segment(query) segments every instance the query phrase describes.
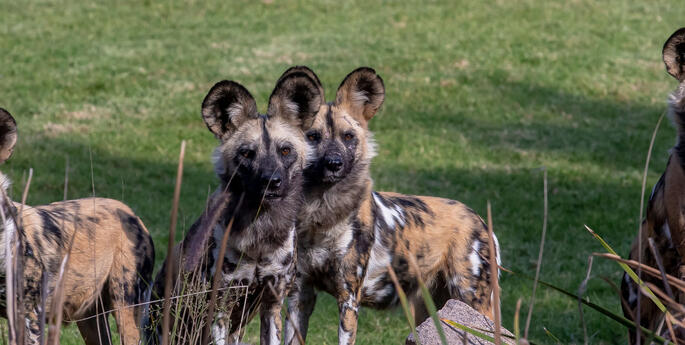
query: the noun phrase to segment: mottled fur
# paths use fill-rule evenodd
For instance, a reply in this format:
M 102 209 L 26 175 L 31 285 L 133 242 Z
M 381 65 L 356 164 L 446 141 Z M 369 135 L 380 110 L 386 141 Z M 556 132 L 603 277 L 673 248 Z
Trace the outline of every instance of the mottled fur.
M 303 129 L 307 129 L 320 105 L 321 99 L 314 82 L 306 74 L 291 74 L 288 78 L 279 80 L 270 98 L 267 115 L 259 115 L 253 98 L 245 88 L 234 82 L 220 82 L 212 88 L 203 103 L 202 115 L 208 127 L 221 142 L 212 156 L 221 185 L 211 198 L 211 209 L 223 203 L 217 223 L 207 225 L 211 229 L 204 238 L 200 233 L 205 226 L 203 220 L 212 217 L 207 211 L 193 226 L 180 246 L 182 260 L 193 254 L 187 249 L 206 240 L 200 272 L 202 279 L 208 282 L 212 280 L 218 260 L 220 243 L 229 224 L 233 220 L 222 268 L 221 288 L 240 285 L 249 287 L 240 297 L 227 302 L 222 289 L 217 300 L 233 305 L 232 309 L 220 312 L 212 322 L 211 333 L 215 345 L 238 341 L 245 326 L 256 312 L 261 311 L 261 344 L 279 344 L 281 337 L 281 305 L 291 286 L 295 274 L 296 242 L 295 221 L 303 201 L 302 188 L 303 170 L 308 162 L 309 147 L 304 138 Z M 157 296 L 163 296 L 166 272 L 162 271 L 157 276 L 154 291 Z M 191 269 L 182 264 L 173 266 L 185 270 Z M 160 318 L 158 307 L 151 317 Z M 176 270 L 173 274 L 175 281 L 180 275 Z
M 143 307 L 137 304 L 145 302 L 145 291 L 150 285 L 154 259 L 154 250 L 152 240 L 145 226 L 129 207 L 116 200 L 97 198 L 78 199 L 33 207 L 20 204 L 9 199 L 9 179 L 0 173 L 2 192 L 0 200 L 4 214 L 7 220 L 0 234 L 2 270 L 2 313 L 6 318 L 5 299 L 5 261 L 7 257 L 4 246 L 7 240 L 8 229 L 17 229 L 22 250 L 23 278 L 23 298 L 27 329 L 27 343 L 38 344 L 41 337 L 39 325 L 42 312 L 49 313 L 62 261 L 72 246 L 64 281 L 63 290 L 65 294 L 63 317 L 65 322 L 89 317 L 97 312 L 113 310 L 123 344 L 138 344 L 140 339 L 139 326 Z M 108 343 L 110 337 L 106 316 L 76 322 L 87 344 L 91 345 Z M 14 121 L 9 113 L 0 108 L 0 158 L 3 162 L 10 156 L 16 139 L 16 129 Z M 44 290 L 47 296 L 40 296 Z M 40 300 L 45 297 L 45 304 Z
M 390 264 L 397 274 L 402 287 L 412 300 L 417 321 L 421 323 L 427 316 L 426 308 L 420 298 L 418 279 L 419 275 L 426 283 L 439 308 L 450 298 L 460 299 L 492 319 L 488 239 L 487 229 L 481 218 L 472 210 L 461 203 L 445 199 L 374 191 L 369 166 L 376 149 L 368 124 L 383 102 L 384 88 L 382 80 L 371 68 L 360 68 L 349 74 L 339 87 L 335 102 L 321 106 L 311 129 L 305 134 L 315 148 L 313 162 L 305 171 L 305 207 L 298 220 L 298 275 L 295 288 L 289 298 L 288 311 L 302 335 L 306 336 L 309 318 L 314 308 L 317 290 L 325 290 L 337 299 L 340 313 L 339 344 L 354 344 L 356 335 L 358 310 L 360 305 L 383 308 L 398 304 L 398 295 L 385 267 Z M 286 324 L 286 344 L 298 343 L 293 328 Z M 418 271 L 411 268 L 410 259 L 416 260 Z
M 677 129 L 677 142 L 671 153 L 665 172 L 654 187 L 648 203 L 646 217 L 641 226 L 641 248 L 639 238 L 634 239 L 629 258 L 636 261 L 642 258 L 642 263 L 658 269 L 657 262 L 648 245 L 649 238 L 653 239 L 666 273 L 685 280 L 685 267 L 682 259 L 685 254 L 685 185 L 685 125 L 685 28 L 681 28 L 667 40 L 663 48 L 663 59 L 668 73 L 681 83 L 669 98 L 669 114 Z M 638 299 L 640 299 L 640 321 L 643 326 L 651 330 L 656 330 L 663 319 L 663 313 L 651 302 L 650 298 L 639 292 L 639 286 L 625 273 L 621 285 L 624 313 L 626 317 L 633 320 L 638 311 Z M 641 278 L 664 290 L 667 290 L 662 279 L 642 274 Z M 677 289 L 671 288 L 679 304 L 685 302 L 682 295 Z M 685 330 L 676 327 L 677 337 L 685 337 Z M 631 344 L 636 343 L 636 334 L 633 330 L 629 334 Z M 661 335 L 670 338 L 665 326 Z

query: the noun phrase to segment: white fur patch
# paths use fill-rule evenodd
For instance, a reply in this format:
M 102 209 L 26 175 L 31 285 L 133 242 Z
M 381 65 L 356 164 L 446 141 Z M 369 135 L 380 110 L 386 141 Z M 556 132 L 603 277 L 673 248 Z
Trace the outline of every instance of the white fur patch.
M 228 332 L 226 325 L 221 322 L 217 322 L 212 325 L 211 329 L 213 344 L 220 345 L 226 345 L 227 336 L 228 336 L 227 332 Z M 217 314 L 217 319 L 221 319 L 224 317 L 223 313 Z
M 338 250 L 342 253 L 345 253 L 347 250 L 351 241 L 352 241 L 353 233 L 352 231 L 343 231 L 340 236 L 336 239 L 336 246 Z
M 300 313 L 296 311 L 291 312 L 290 307 L 293 302 L 292 298 L 288 298 L 288 304 L 289 310 L 287 311 L 290 322 L 286 321 L 284 329 L 285 344 L 299 344 L 298 340 L 293 338 L 295 337 L 294 327 L 291 325 L 296 325 L 299 327 L 300 323 L 299 318 Z
M 288 100 L 285 100 L 283 103 L 287 111 L 291 113 L 292 114 L 298 114 L 300 110 L 299 111 L 299 106 L 295 103 Z
M 344 307 L 348 307 L 347 308 L 356 312 L 358 312 L 358 307 L 356 301 L 356 300 L 353 295 L 350 294 L 350 295 L 347 300 L 343 304 Z
M 634 305 L 637 301 L 638 296 L 637 292 L 637 288 L 635 284 L 630 277 L 626 274 L 624 274 L 624 279 L 628 288 L 629 295 L 628 300 L 629 305 Z
M 380 210 L 384 221 L 390 228 L 395 228 L 396 224 L 402 227 L 405 225 L 405 218 L 403 210 L 397 205 L 387 206 L 383 203 L 375 191 L 373 194 L 374 200 L 376 204 Z
M 350 332 L 345 331 L 342 326 L 341 324 L 339 327 L 339 344 L 344 345 L 346 345 L 350 343 L 351 336 Z
M 227 112 L 229 116 L 230 121 L 233 122 L 235 121 L 234 118 L 241 115 L 242 114 L 244 109 L 242 105 L 238 102 L 235 102 L 231 104 L 231 105 L 227 110 Z
M 280 344 L 280 341 L 277 327 L 276 322 L 273 318 L 269 318 L 269 334 L 268 336 L 269 340 L 269 344 L 271 344 L 275 345 Z
M 382 242 L 382 235 L 383 229 L 381 229 L 377 226 L 374 226 L 375 240 L 370 255 L 366 276 L 363 282 L 363 292 L 366 298 L 370 298 L 374 300 L 379 301 L 383 299 L 393 291 L 391 286 L 378 286 L 387 273 L 387 266 L 391 264 L 392 259 L 392 255 Z
M 10 205 L 11 201 L 8 195 L 11 184 L 11 180 L 4 174 L 0 173 L 0 188 L 2 188 L 2 193 L 0 193 L 0 205 L 3 209 L 5 220 L 3 224 L 3 228 L 0 232 L 0 264 L 4 265 L 7 263 L 6 259 L 11 249 L 11 243 L 7 240 L 13 237 L 17 230 L 15 222 L 9 213 L 9 208 L 5 207 Z
M 674 246 L 672 240 L 670 228 L 668 224 L 669 223 L 664 223 L 662 227 L 662 231 L 664 235 L 668 239 L 669 247 L 669 248 L 673 248 Z
M 352 91 L 351 96 L 352 102 L 359 104 L 364 104 L 369 101 L 369 98 L 367 92 L 359 90 L 356 90 Z
M 374 157 L 377 155 L 377 146 L 378 146 L 374 138 L 373 132 L 367 131 L 367 136 L 366 140 L 367 144 L 366 146 L 367 152 L 366 156 L 369 161 Z
M 315 268 L 319 268 L 324 266 L 329 255 L 329 251 L 325 248 L 321 247 L 313 248 L 308 250 L 310 260 L 309 262 L 311 266 Z
M 478 241 L 474 241 L 472 245 L 472 252 L 469 256 L 469 260 L 471 264 L 471 272 L 474 276 L 478 276 L 480 272 L 480 267 L 482 263 L 479 254 L 480 244 L 482 244 Z
M 11 185 L 11 180 L 5 175 L 1 173 L 0 174 L 0 188 L 2 188 L 5 193 L 5 195 L 8 195 L 9 189 Z
M 501 263 L 500 248 L 499 243 L 496 235 L 493 232 L 493 241 L 495 246 L 496 256 L 496 261 L 499 267 L 500 265 L 501 267 Z M 500 273 L 498 267 L 498 274 Z

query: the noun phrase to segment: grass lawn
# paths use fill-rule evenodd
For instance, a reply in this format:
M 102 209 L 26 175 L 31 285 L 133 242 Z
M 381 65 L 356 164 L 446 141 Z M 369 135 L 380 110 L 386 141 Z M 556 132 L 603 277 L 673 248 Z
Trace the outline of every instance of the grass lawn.
M 209 87 L 223 78 L 242 82 L 255 96 L 262 112 L 277 77 L 290 65 L 305 64 L 317 71 L 331 100 L 341 79 L 361 64 L 374 67 L 384 79 L 388 96 L 380 114 L 370 122 L 380 149 L 372 170 L 378 190 L 442 196 L 462 200 L 483 215 L 490 199 L 506 268 L 533 274 L 542 222 L 542 166 L 548 170 L 550 191 L 548 239 L 541 276 L 545 279 L 575 292 L 584 277 L 588 255 L 602 248 L 582 227 L 586 223 L 606 238 L 620 253 L 626 254 L 637 228 L 642 170 L 652 129 L 665 107 L 666 96 L 677 84 L 665 73 L 661 59 L 661 45 L 682 23 L 685 1 L 653 2 L 617 0 L 531 1 L 325 1 L 317 3 L 289 1 L 188 1 L 162 5 L 151 1 L 119 1 L 114 5 L 72 2 L 0 0 L 0 105 L 16 116 L 21 136 L 13 158 L 1 169 L 14 180 L 13 195 L 17 198 L 28 168 L 35 169 L 28 203 L 39 204 L 63 199 L 65 164 L 69 162 L 68 198 L 95 195 L 123 200 L 137 212 L 154 236 L 158 267 L 165 256 L 175 170 L 181 139 L 188 141 L 179 225 L 185 230 L 200 213 L 208 192 L 217 185 L 209 159 L 216 142 L 201 120 L 200 104 Z M 549 343 L 544 326 L 566 343 L 583 343 L 576 302 L 540 287 L 532 322 L 531 339 L 539 343 Z M 400 311 L 361 310 L 358 344 L 402 344 L 409 330 Z M 586 298 L 618 312 L 621 306 L 615 293 L 600 277 L 619 283 L 619 267 L 613 263 L 596 259 Z M 332 298 L 321 295 L 307 337 L 310 344 L 337 344 L 337 308 Z M 587 329 L 594 344 L 625 344 L 626 332 L 617 324 L 592 311 L 586 311 Z M 530 297 L 530 282 L 504 274 L 502 278 L 504 325 L 512 330 L 516 299 Z M 666 166 L 667 149 L 674 144 L 674 129 L 664 124 L 658 136 L 648 178 L 650 188 Z M 82 343 L 74 326 L 65 329 L 62 344 Z M 253 322 L 248 340 L 255 343 L 257 324 Z

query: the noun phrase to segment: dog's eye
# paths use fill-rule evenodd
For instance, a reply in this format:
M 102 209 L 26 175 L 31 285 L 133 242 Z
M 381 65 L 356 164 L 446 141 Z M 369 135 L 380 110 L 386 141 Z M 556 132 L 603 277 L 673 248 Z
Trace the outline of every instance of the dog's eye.
M 288 156 L 290 154 L 291 150 L 289 147 L 285 147 L 281 148 L 281 152 L 280 150 L 282 156 Z
M 306 134 L 309 141 L 319 141 L 321 137 L 319 133 L 317 132 L 310 132 Z
M 345 141 L 349 141 L 353 139 L 354 138 L 354 134 L 350 133 L 345 133 L 344 135 L 344 139 Z
M 239 149 L 239 154 L 245 158 L 250 159 L 254 156 L 254 151 L 253 151 L 249 149 L 241 149 L 240 151 Z

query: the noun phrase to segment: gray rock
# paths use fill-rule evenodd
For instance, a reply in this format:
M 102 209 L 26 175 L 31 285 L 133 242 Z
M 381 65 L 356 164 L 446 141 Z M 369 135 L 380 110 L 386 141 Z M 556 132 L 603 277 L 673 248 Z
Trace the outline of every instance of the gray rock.
M 492 337 L 494 337 L 494 322 L 485 316 L 481 314 L 463 302 L 455 300 L 449 300 L 442 309 L 438 311 L 439 317 L 454 321 Z M 441 323 L 449 345 L 461 345 L 466 344 L 471 345 L 492 344 L 492 343 L 472 335 L 466 332 L 443 323 Z M 417 335 L 422 345 L 441 345 L 441 341 L 432 319 L 429 318 L 417 327 Z M 412 332 L 406 340 L 406 345 L 417 345 Z M 515 344 L 514 340 L 502 336 L 502 344 Z M 513 335 L 508 330 L 501 328 L 503 334 Z M 489 332 L 484 331 L 489 329 Z M 464 337 L 467 337 L 465 342 Z

